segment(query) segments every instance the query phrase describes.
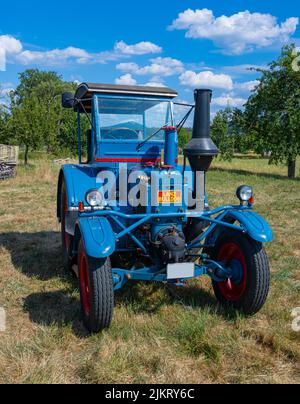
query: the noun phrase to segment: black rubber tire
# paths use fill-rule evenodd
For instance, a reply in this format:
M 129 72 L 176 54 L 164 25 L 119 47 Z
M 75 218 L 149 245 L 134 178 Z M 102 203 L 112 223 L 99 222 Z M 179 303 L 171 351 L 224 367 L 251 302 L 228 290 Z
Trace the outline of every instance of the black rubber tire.
M 92 333 L 98 333 L 110 327 L 113 316 L 114 306 L 114 293 L 111 262 L 109 258 L 100 260 L 87 256 L 84 249 L 83 241 L 81 240 L 79 244 L 78 256 L 79 286 L 81 298 L 81 305 L 84 324 L 87 329 Z M 81 257 L 83 253 L 86 257 L 89 276 L 90 289 L 89 296 L 89 313 L 87 314 L 84 308 L 83 299 L 84 301 L 81 279 L 82 274 L 80 266 L 81 264 Z
M 71 257 L 70 251 L 69 251 L 67 246 L 65 234 L 66 234 L 65 228 L 66 218 L 66 214 L 65 209 L 67 196 L 66 192 L 66 188 L 64 180 L 62 181 L 61 190 L 61 200 L 60 207 L 61 229 L 61 236 L 62 250 L 63 262 L 64 268 L 68 271 L 72 270 L 73 261 Z M 70 241 L 70 246 L 72 246 L 73 242 L 73 237 L 69 235 Z
M 215 248 L 211 250 L 211 255 L 212 259 L 217 260 L 220 250 L 225 244 L 233 242 L 237 244 L 243 252 L 246 261 L 247 269 L 247 279 L 246 288 L 243 294 L 239 300 L 232 302 L 225 299 L 219 287 L 219 283 L 214 281 L 213 282 L 213 287 L 216 297 L 221 304 L 228 307 L 229 306 L 240 311 L 246 315 L 254 315 L 260 311 L 266 302 L 269 293 L 270 285 L 270 274 L 269 261 L 265 250 L 262 243 L 257 242 L 245 234 L 232 230 L 226 230 L 217 241 Z

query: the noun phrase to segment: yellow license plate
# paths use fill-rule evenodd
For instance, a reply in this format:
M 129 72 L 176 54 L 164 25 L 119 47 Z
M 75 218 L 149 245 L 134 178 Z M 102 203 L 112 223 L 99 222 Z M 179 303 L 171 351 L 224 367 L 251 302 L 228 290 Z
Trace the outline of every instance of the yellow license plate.
M 158 203 L 161 204 L 181 204 L 182 202 L 182 192 L 180 191 L 159 191 L 158 194 Z

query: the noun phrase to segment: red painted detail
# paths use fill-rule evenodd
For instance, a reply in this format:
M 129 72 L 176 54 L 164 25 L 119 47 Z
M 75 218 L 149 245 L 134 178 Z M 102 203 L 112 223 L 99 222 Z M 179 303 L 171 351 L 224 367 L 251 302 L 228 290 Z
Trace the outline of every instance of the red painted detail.
M 243 278 L 240 284 L 235 284 L 229 279 L 226 281 L 218 284 L 220 291 L 225 299 L 230 302 L 235 302 L 242 298 L 245 292 L 247 284 L 248 275 L 247 264 L 245 256 L 241 248 L 235 243 L 231 242 L 224 245 L 219 253 L 218 258 L 219 261 L 225 260 L 230 266 L 230 261 L 235 260 L 239 261 L 241 263 L 243 270 Z
M 162 165 L 161 168 L 164 169 L 174 169 L 174 166 L 168 165 Z
M 79 279 L 81 294 L 83 310 L 86 316 L 90 316 L 90 278 L 88 265 L 87 258 L 85 252 L 81 252 L 81 254 L 79 258 Z
M 157 164 L 160 163 L 160 159 L 158 162 L 152 163 L 154 162 L 148 162 L 142 164 L 146 167 L 152 167 Z
M 67 233 L 66 228 L 66 216 L 68 213 L 69 208 L 68 207 L 68 201 L 67 196 L 66 194 L 65 203 L 63 218 L 63 225 L 64 237 L 66 249 L 69 255 L 69 253 L 71 242 L 70 235 Z
M 70 236 L 65 230 L 64 234 L 66 249 L 68 253 L 69 254 L 71 242 L 70 237 Z
M 80 201 L 78 204 L 79 213 L 80 212 L 84 212 L 85 210 L 84 202 Z
M 65 203 L 64 210 L 65 208 L 65 213 L 68 213 L 69 208 L 68 207 L 68 198 L 66 194 L 65 199 Z
M 160 163 L 161 161 L 161 159 L 149 158 L 96 158 L 95 162 L 106 163 L 138 163 L 153 164 Z
M 162 128 L 163 131 L 172 132 L 177 131 L 177 127 L 173 126 L 166 126 Z

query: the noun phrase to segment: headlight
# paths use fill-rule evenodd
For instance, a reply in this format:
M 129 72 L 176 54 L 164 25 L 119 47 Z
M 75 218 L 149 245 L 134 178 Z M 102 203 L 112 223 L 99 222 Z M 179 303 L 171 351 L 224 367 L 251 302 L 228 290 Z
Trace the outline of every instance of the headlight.
M 249 186 L 244 185 L 240 187 L 239 187 L 237 191 L 237 195 L 238 199 L 242 202 L 249 202 L 253 196 L 253 188 Z
M 86 200 L 88 204 L 92 207 L 95 207 L 102 206 L 103 202 L 103 197 L 101 193 L 97 190 L 90 190 L 86 195 Z

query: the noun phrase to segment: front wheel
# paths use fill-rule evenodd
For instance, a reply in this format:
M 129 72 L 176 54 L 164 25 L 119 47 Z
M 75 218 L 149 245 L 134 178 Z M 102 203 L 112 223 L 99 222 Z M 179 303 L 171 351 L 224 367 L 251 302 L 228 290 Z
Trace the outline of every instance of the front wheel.
M 87 329 L 93 333 L 98 333 L 110 326 L 113 317 L 114 301 L 114 294 L 111 263 L 109 258 L 101 260 L 87 256 L 82 239 L 79 245 L 78 257 L 79 283 L 81 299 L 81 304 L 84 323 Z
M 211 254 L 213 259 L 218 262 L 222 261 L 226 267 L 232 268 L 233 274 L 232 278 L 222 282 L 213 282 L 214 293 L 221 304 L 233 307 L 247 315 L 253 315 L 260 311 L 267 299 L 270 287 L 270 273 L 268 257 L 262 244 L 239 232 L 230 230 L 226 230 L 219 238 Z

